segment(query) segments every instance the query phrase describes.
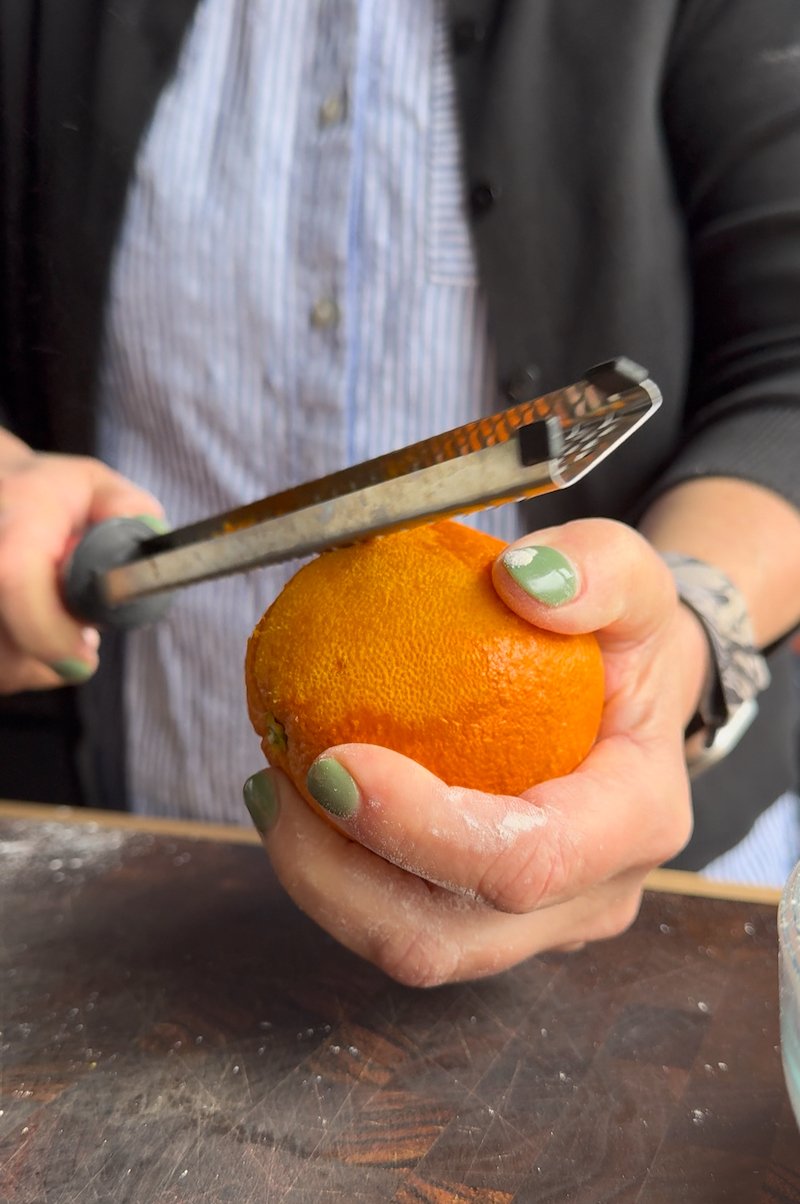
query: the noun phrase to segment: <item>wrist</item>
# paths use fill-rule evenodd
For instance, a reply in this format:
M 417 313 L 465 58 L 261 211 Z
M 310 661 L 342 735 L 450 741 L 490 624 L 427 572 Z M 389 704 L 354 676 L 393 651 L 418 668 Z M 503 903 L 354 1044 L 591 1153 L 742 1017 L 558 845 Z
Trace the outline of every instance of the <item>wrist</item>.
M 690 769 L 698 773 L 729 753 L 741 738 L 757 713 L 757 696 L 768 686 L 770 678 L 766 663 L 756 648 L 751 624 L 744 597 L 724 574 L 713 566 L 691 557 L 672 553 L 663 553 L 663 558 L 671 570 L 684 610 L 692 611 L 706 639 L 706 664 L 709 670 L 699 696 L 695 716 L 688 722 L 687 736 L 702 732 L 703 742 L 695 757 L 696 742 L 692 743 Z

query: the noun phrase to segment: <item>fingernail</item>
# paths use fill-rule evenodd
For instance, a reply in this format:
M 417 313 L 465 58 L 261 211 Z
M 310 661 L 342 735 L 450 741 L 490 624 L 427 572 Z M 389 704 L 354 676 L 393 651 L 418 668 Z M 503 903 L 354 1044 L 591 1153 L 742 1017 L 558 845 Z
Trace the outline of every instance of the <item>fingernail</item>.
M 502 555 L 502 561 L 510 576 L 527 593 L 538 601 L 550 606 L 558 606 L 570 601 L 576 596 L 578 588 L 577 573 L 569 560 L 554 548 L 546 546 L 527 546 L 510 549 Z
M 313 763 L 308 772 L 306 781 L 309 792 L 318 804 L 334 816 L 341 818 L 351 818 L 358 809 L 360 801 L 360 791 L 355 781 L 339 762 L 329 757 L 322 757 Z
M 99 649 L 101 638 L 99 630 L 93 627 L 87 627 L 81 630 L 82 641 L 85 647 L 94 653 Z
M 279 805 L 277 793 L 272 776 L 268 770 L 261 770 L 254 774 L 244 783 L 243 792 L 244 801 L 255 827 L 259 834 L 263 835 L 272 828 L 278 817 Z
M 148 526 L 157 534 L 165 534 L 171 530 L 169 523 L 162 517 L 149 514 L 136 515 L 137 519 Z
M 95 666 L 75 658 L 67 658 L 51 664 L 51 668 L 66 682 L 73 684 L 79 684 L 89 679 L 95 671 Z

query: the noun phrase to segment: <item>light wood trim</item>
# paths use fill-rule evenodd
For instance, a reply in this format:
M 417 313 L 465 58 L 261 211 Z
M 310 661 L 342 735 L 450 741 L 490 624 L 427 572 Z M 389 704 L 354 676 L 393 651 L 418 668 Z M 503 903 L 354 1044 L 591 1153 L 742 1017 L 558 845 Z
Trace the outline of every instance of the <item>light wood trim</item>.
M 659 869 L 651 872 L 646 881 L 647 888 L 652 891 L 715 898 L 777 906 L 781 896 L 781 890 L 773 887 L 734 882 L 717 881 L 706 878 L 699 874 L 685 871 Z
M 182 838 L 241 844 L 259 844 L 259 837 L 253 828 L 242 826 L 167 819 L 115 812 L 7 801 L 0 803 L 0 818 L 22 819 L 30 821 L 76 823 L 94 823 L 106 828 L 117 828 L 159 835 L 168 835 Z M 776 906 L 781 894 L 779 889 L 742 883 L 713 881 L 691 872 L 660 869 L 649 874 L 646 885 L 649 890 L 677 894 L 764 904 Z
M 226 843 L 259 844 L 259 836 L 252 827 L 168 819 L 128 814 L 123 812 L 94 810 L 81 807 L 55 806 L 7 801 L 0 803 L 0 818 L 22 819 L 30 821 L 74 823 L 94 823 L 106 828 L 118 828 L 152 834 L 221 842 Z

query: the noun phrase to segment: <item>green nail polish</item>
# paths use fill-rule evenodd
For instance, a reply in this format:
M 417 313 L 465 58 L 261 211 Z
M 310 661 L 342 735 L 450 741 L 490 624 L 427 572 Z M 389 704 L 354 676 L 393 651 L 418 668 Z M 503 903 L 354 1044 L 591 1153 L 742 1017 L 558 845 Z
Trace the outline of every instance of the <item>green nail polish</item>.
M 170 525 L 161 517 L 149 514 L 144 514 L 136 516 L 138 520 L 151 528 L 155 534 L 165 534 L 171 530 Z
M 308 772 L 306 782 L 309 791 L 318 804 L 333 815 L 342 818 L 352 818 L 358 809 L 360 801 L 360 794 L 357 784 L 347 771 L 334 758 L 324 757 L 314 762 Z
M 547 546 L 529 546 L 508 550 L 502 557 L 503 563 L 510 576 L 532 597 L 548 606 L 559 606 L 572 600 L 578 592 L 578 579 L 576 571 L 568 559 L 555 549 Z
M 95 667 L 75 658 L 67 658 L 53 663 L 51 667 L 63 680 L 71 684 L 80 684 L 89 679 L 95 671 Z
M 279 805 L 276 788 L 269 770 L 262 770 L 252 775 L 245 783 L 243 789 L 243 798 L 258 833 L 263 835 L 272 828 L 278 817 Z

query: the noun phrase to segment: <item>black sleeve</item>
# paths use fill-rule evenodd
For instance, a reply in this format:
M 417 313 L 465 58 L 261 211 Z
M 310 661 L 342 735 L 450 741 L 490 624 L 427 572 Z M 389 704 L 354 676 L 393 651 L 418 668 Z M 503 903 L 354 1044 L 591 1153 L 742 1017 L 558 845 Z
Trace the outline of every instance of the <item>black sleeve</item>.
M 800 506 L 800 2 L 790 0 L 687 0 L 680 11 L 663 84 L 664 121 L 680 203 L 687 216 L 694 297 L 694 338 L 686 439 L 658 489 L 698 476 L 723 475 L 748 479 L 776 491 Z

